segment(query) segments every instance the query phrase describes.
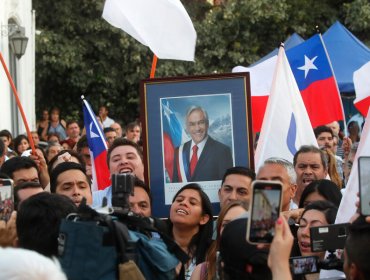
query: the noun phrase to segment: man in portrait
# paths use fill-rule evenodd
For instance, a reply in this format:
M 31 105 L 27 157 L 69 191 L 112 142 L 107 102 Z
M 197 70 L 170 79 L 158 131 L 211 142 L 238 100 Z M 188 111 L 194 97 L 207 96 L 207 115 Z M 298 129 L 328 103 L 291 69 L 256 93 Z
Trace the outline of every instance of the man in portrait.
M 206 181 L 221 180 L 226 170 L 234 165 L 230 148 L 226 145 L 215 140 L 208 135 L 209 123 L 208 115 L 204 108 L 197 106 L 192 106 L 187 110 L 186 117 L 186 130 L 191 139 L 178 147 L 175 151 L 174 162 L 173 182 L 191 182 Z

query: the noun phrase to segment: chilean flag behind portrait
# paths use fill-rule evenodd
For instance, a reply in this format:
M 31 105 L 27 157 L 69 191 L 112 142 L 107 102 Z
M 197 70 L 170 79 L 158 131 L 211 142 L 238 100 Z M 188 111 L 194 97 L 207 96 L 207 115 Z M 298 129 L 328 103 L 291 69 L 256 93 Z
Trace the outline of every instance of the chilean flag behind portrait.
M 255 155 L 255 166 L 257 171 L 261 167 L 266 159 L 272 157 L 278 157 L 293 162 L 293 158 L 298 149 L 303 145 L 313 145 L 317 146 L 317 144 L 309 118 L 297 85 L 288 61 L 283 47 L 280 47 L 275 71 L 271 89 L 271 93 L 269 97 L 258 143 Z
M 83 98 L 83 105 L 84 123 L 91 157 L 93 182 L 92 187 L 92 191 L 105 189 L 107 187 L 111 185 L 110 174 L 107 163 L 107 146 L 105 138 L 101 128 L 97 121 L 96 116 L 93 111 L 88 102 Z
M 317 34 L 299 45 L 288 50 L 286 54 L 295 78 L 310 119 L 311 123 L 314 128 L 320 125 L 324 125 L 337 120 L 344 120 L 344 116 L 341 99 L 335 78 L 320 34 Z
M 165 163 L 166 175 L 169 182 L 172 182 L 173 174 L 175 149 L 179 147 L 182 142 L 183 132 L 183 128 L 180 122 L 173 111 L 171 110 L 169 101 L 166 99 L 162 99 L 161 103 L 162 107 L 162 113 L 163 135 L 164 159 Z

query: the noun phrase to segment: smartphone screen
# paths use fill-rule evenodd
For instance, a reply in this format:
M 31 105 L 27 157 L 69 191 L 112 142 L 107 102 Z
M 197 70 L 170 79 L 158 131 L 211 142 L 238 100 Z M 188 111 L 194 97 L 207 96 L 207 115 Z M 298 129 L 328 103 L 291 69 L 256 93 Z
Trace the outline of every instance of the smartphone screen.
M 359 157 L 358 161 L 359 179 L 359 184 L 360 204 L 360 211 L 362 215 L 370 215 L 370 157 Z
M 252 185 L 252 201 L 250 204 L 250 217 L 248 220 L 247 237 L 247 241 L 252 244 L 261 243 L 271 243 L 274 236 L 275 223 L 280 213 L 281 207 L 282 185 L 279 181 L 254 181 Z
M 319 271 L 318 268 L 318 257 L 316 256 L 308 256 L 306 257 L 294 257 L 289 259 L 290 265 L 291 270 L 293 275 L 300 275 L 305 274 L 316 273 Z
M 11 214 L 14 209 L 13 185 L 13 181 L 10 179 L 0 179 L 0 220 L 5 220 L 5 221 L 9 220 Z

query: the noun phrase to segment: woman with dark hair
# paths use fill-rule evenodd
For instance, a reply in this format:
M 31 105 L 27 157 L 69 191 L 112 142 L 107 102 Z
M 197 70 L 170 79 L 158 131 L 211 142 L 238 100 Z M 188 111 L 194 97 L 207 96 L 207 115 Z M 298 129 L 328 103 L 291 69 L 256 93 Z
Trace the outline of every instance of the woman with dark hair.
M 47 142 L 50 143 L 60 143 L 60 141 L 59 134 L 57 133 L 51 133 L 47 135 Z
M 306 187 L 302 193 L 301 198 L 299 204 L 299 208 L 304 208 L 310 203 L 321 200 L 326 200 L 332 202 L 335 206 L 339 207 L 342 198 L 342 194 L 339 189 L 337 185 L 331 181 L 326 179 L 318 180 L 312 182 Z
M 228 223 L 237 218 L 241 216 L 248 211 L 248 204 L 244 201 L 234 201 L 222 207 L 219 215 L 217 219 L 217 228 L 216 226 L 217 233 L 217 237 L 210 247 L 207 253 L 206 261 L 198 265 L 195 269 L 192 275 L 191 280 L 210 280 L 215 279 L 216 275 L 217 251 L 219 251 L 219 246 L 221 239 L 221 235 L 223 230 Z
M 47 109 L 44 109 L 42 112 L 42 116 L 40 120 L 37 123 L 37 133 L 42 141 L 47 141 L 47 131 L 49 127 L 49 113 Z
M 174 196 L 170 210 L 170 217 L 168 221 L 170 234 L 178 245 L 189 255 L 190 259 L 188 263 L 182 265 L 179 278 L 189 279 L 196 265 L 200 263 L 204 262 L 207 250 L 211 242 L 213 229 L 212 212 L 212 205 L 207 195 L 197 183 L 190 183 L 181 188 Z
M 328 170 L 328 174 L 332 182 L 334 182 L 337 186 L 337 188 L 341 189 L 343 184 L 343 181 L 341 177 L 338 172 L 337 167 L 337 162 L 335 156 L 332 151 L 326 148 L 322 149 L 322 150 L 326 156 L 327 160 Z M 343 171 L 341 171 L 342 173 L 343 176 Z
M 323 260 L 325 256 L 325 252 L 311 252 L 310 227 L 325 226 L 334 223 L 336 216 L 338 208 L 332 203 L 323 199 L 322 201 L 316 201 L 311 203 L 306 206 L 303 212 L 299 222 L 299 227 L 297 233 L 298 245 L 300 252 L 301 256 L 317 256 L 319 260 Z M 312 274 L 301 277 L 293 277 L 296 279 L 319 279 L 319 273 L 315 273 L 317 274 Z
M 360 141 L 360 129 L 359 125 L 357 121 L 352 121 L 347 124 L 349 135 L 348 137 L 352 140 L 352 143 L 355 143 Z
M 29 149 L 30 149 L 30 144 L 28 139 L 25 135 L 21 134 L 22 135 L 18 135 L 13 141 L 14 143 L 14 148 L 16 152 L 19 156 L 21 156 L 23 152 Z

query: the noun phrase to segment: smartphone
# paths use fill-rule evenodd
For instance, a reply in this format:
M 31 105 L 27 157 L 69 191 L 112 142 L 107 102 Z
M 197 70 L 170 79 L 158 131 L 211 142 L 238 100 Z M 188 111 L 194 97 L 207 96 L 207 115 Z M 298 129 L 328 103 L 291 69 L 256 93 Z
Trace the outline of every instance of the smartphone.
M 282 184 L 277 181 L 267 181 L 257 180 L 252 183 L 252 196 L 249 211 L 250 215 L 247 226 L 247 241 L 252 244 L 265 243 L 271 243 L 275 232 L 275 223 L 279 216 L 281 210 L 282 190 Z
M 13 185 L 13 181 L 10 179 L 0 179 L 0 220 L 3 220 L 8 221 L 14 209 L 14 202 Z
M 311 227 L 310 230 L 311 248 L 312 252 L 333 251 L 344 248 L 345 242 L 348 235 L 348 229 L 349 223 L 344 223 L 340 224 L 333 224 L 325 226 L 315 227 Z
M 318 257 L 316 256 L 308 256 L 304 257 L 293 257 L 289 259 L 290 266 L 292 274 L 295 275 L 301 275 L 314 273 L 318 273 L 319 271 Z
M 370 215 L 370 157 L 366 156 L 368 157 L 359 157 L 358 160 L 359 183 L 360 208 L 360 213 L 367 216 Z

